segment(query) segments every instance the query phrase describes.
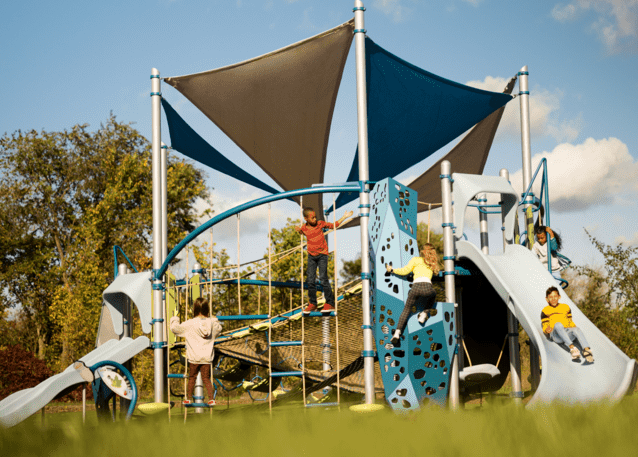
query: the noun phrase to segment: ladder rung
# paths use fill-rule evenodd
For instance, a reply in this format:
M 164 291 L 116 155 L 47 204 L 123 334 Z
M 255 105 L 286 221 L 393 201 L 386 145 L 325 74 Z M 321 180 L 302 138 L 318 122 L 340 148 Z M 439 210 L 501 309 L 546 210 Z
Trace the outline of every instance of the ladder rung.
M 205 403 L 193 403 L 184 405 L 182 405 L 188 408 L 196 407 L 203 408 L 209 408 L 214 406 L 216 405 L 209 405 Z
M 302 315 L 305 317 L 335 317 L 336 315 L 337 314 L 333 311 L 331 311 L 328 315 L 327 313 L 325 314 L 321 312 L 317 311 L 316 311 L 305 314 Z
M 297 376 L 303 376 L 303 371 L 291 371 L 287 372 L 273 372 L 269 375 L 272 377 L 278 377 Z
M 300 346 L 304 343 L 301 341 L 274 341 L 270 343 L 271 348 L 272 347 L 291 346 Z
M 337 402 L 328 402 L 324 403 L 309 403 L 304 406 L 309 407 L 322 407 L 322 406 L 326 407 L 339 406 L 339 403 Z
M 184 374 L 168 374 L 168 378 L 173 378 L 182 379 L 186 377 Z
M 268 319 L 269 315 L 265 314 L 261 314 L 259 315 L 239 315 L 221 316 L 217 316 L 217 319 L 221 321 L 232 320 L 259 320 Z

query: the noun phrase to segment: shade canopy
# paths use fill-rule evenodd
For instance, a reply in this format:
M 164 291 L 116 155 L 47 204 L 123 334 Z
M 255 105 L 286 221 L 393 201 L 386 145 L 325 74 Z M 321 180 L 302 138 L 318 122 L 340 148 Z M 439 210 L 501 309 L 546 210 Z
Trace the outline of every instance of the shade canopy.
M 353 36 L 354 19 L 342 25 L 310 38 L 254 59 L 218 69 L 190 75 L 165 78 L 166 82 L 177 89 L 210 119 L 250 157 L 284 190 L 306 188 L 315 183 L 323 183 L 328 140 L 334 107 L 343 71 Z M 304 198 L 304 205 L 314 206 L 319 217 L 322 213 L 322 200 L 320 194 Z
M 236 179 L 271 193 L 277 193 L 278 191 L 259 180 L 233 163 L 208 143 L 187 124 L 164 98 L 162 98 L 162 104 L 167 120 L 171 141 L 171 148 L 176 150 L 199 162 Z
M 443 78 L 419 68 L 401 59 L 382 48 L 366 36 L 366 69 L 368 120 L 369 180 L 377 181 L 389 176 L 393 177 L 426 158 L 476 124 L 512 99 L 511 95 L 486 91 L 463 85 Z M 346 181 L 358 181 L 358 150 Z M 340 195 L 335 206 L 339 207 L 357 198 L 355 193 Z

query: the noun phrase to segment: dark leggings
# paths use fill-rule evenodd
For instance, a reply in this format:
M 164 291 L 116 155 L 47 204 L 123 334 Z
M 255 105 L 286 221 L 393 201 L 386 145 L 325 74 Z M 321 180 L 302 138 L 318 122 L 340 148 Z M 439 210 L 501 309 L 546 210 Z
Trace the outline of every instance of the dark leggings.
M 193 364 L 189 363 L 189 379 L 187 389 L 187 399 L 192 398 L 195 386 L 197 376 L 198 372 L 201 372 L 202 377 L 204 385 L 207 391 L 209 400 L 213 400 L 213 395 L 214 393 L 212 384 L 210 378 L 210 364 Z
M 411 312 L 412 306 L 420 300 L 425 302 L 425 309 L 431 309 L 435 303 L 436 297 L 436 293 L 433 288 L 431 283 L 425 282 L 417 282 L 419 283 L 414 283 L 409 292 L 407 300 L 398 322 L 397 330 L 403 331 Z

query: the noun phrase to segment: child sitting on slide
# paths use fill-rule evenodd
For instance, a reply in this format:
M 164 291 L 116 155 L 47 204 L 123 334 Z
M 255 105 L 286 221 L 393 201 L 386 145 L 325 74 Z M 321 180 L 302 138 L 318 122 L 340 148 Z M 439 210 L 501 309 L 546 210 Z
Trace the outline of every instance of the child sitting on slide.
M 544 307 L 541 314 L 541 323 L 543 331 L 551 341 L 568 346 L 573 360 L 578 360 L 581 356 L 579 349 L 573 344 L 577 340 L 583 349 L 582 354 L 588 363 L 593 363 L 594 359 L 589 344 L 585 338 L 584 334 L 573 322 L 570 306 L 558 302 L 560 298 L 559 290 L 553 286 L 547 289 L 546 294 L 546 299 L 548 306 Z
M 191 399 L 194 391 L 197 374 L 201 372 L 202 377 L 209 399 L 208 406 L 216 404 L 213 398 L 214 391 L 210 378 L 210 371 L 214 353 L 214 340 L 223 328 L 216 317 L 209 317 L 210 309 L 208 301 L 200 297 L 195 300 L 194 305 L 193 318 L 180 324 L 179 316 L 173 316 L 170 320 L 170 327 L 175 335 L 184 336 L 186 343 L 186 353 L 189 371 L 186 397 L 183 403 L 186 405 L 191 404 Z
M 420 299 L 425 302 L 425 310 L 419 314 L 418 319 L 421 324 L 424 324 L 428 317 L 429 313 L 435 302 L 436 294 L 432 286 L 431 279 L 434 274 L 438 274 L 440 269 L 438 257 L 435 248 L 432 244 L 426 243 L 421 253 L 422 257 L 413 257 L 405 267 L 394 270 L 391 266 L 386 264 L 386 268 L 388 272 L 403 276 L 413 272 L 414 276 L 413 286 L 410 290 L 396 329 L 390 342 L 396 346 L 399 342 L 401 336 L 411 312 L 412 306 Z

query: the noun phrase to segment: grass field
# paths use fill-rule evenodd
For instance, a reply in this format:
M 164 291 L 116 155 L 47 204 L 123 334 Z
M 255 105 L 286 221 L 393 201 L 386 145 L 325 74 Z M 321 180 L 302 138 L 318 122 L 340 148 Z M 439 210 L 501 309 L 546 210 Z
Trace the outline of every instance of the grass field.
M 220 405 L 210 414 L 190 414 L 185 424 L 179 408 L 174 408 L 170 424 L 165 414 L 144 417 L 137 413 L 130 422 L 107 423 L 98 425 L 94 411 L 88 412 L 86 424 L 82 424 L 81 412 L 45 414 L 44 421 L 39 413 L 11 429 L 0 429 L 0 456 L 134 456 L 220 455 L 225 456 L 336 456 L 381 455 L 389 457 L 408 455 L 462 456 L 625 456 L 638 454 L 638 397 L 628 397 L 616 405 L 597 404 L 584 407 L 550 406 L 528 410 L 492 399 L 484 402 L 483 406 L 457 412 L 432 408 L 401 417 L 387 410 L 368 414 L 353 413 L 343 406 L 340 410 L 303 409 L 300 405 L 288 405 L 274 410 L 271 417 L 267 408 L 238 404 L 229 409 Z

